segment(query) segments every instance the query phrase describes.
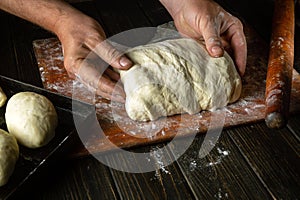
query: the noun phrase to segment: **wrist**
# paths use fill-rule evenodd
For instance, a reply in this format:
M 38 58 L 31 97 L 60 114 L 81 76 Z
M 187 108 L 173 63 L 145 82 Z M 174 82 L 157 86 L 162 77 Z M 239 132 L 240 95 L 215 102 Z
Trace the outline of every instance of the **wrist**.
M 79 11 L 75 10 L 69 10 L 71 11 L 67 11 L 58 17 L 58 19 L 56 19 L 50 31 L 51 31 L 58 36 L 59 39 L 64 39 L 64 35 L 65 37 L 67 33 L 73 34 L 80 30 L 79 26 L 80 27 L 83 23 L 88 23 L 90 20 L 90 18 Z
M 78 17 L 76 16 L 80 15 L 80 12 L 69 6 L 65 8 L 58 13 L 54 14 L 52 23 L 50 25 L 49 30 L 53 32 L 58 36 L 59 36 L 69 27 L 75 26 L 76 24 L 76 20 Z M 79 21 L 78 23 L 80 23 Z

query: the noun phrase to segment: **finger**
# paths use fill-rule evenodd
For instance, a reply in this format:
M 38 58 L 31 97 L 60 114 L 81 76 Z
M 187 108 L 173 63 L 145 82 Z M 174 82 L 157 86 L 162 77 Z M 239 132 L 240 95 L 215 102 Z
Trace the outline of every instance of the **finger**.
M 106 41 L 103 41 L 97 45 L 93 50 L 95 53 L 99 56 L 106 62 L 113 67 L 118 68 L 116 69 L 126 70 L 130 68 L 133 64 L 131 60 L 123 53 L 119 51 L 112 46 Z
M 224 50 L 225 51 L 232 57 L 234 57 L 232 49 L 229 42 L 224 38 L 222 38 L 222 46 Z
M 64 66 L 67 72 L 70 77 L 75 78 L 75 74 L 78 72 L 80 65 L 80 61 L 89 55 L 90 52 L 91 51 L 86 48 L 78 48 L 73 45 L 70 45 L 66 47 L 68 48 L 64 48 L 63 54 L 64 58 Z
M 109 77 L 114 81 L 119 81 L 120 79 L 120 74 L 109 68 L 107 68 L 105 72 L 105 74 Z
M 112 94 L 115 96 L 119 96 L 125 98 L 125 94 L 123 88 L 119 86 L 114 82 L 107 76 L 103 74 L 102 74 L 92 65 L 85 60 L 81 63 L 79 70 L 76 74 L 77 79 L 88 87 L 88 89 L 92 91 L 96 91 L 96 93 L 100 93 L 101 90 L 101 94 L 108 94 L 104 97 L 112 96 Z
M 209 54 L 213 57 L 219 57 L 223 56 L 224 52 L 224 48 L 223 50 L 221 39 L 220 36 L 218 32 L 219 32 L 215 26 L 215 23 L 211 22 L 212 23 L 207 22 L 207 23 L 202 30 L 202 34 L 205 41 L 206 47 Z
M 125 99 L 123 97 L 115 96 L 109 95 L 111 94 L 104 93 L 100 91 L 100 93 L 96 93 L 99 95 L 104 98 L 109 100 L 118 102 L 123 103 L 125 103 Z
M 231 48 L 230 43 L 227 41 L 228 40 L 222 37 L 222 41 L 221 39 L 223 49 L 225 50 L 229 50 Z
M 247 47 L 245 35 L 244 35 L 242 23 L 238 20 L 233 24 L 233 25 L 229 27 L 228 32 L 229 36 L 231 36 L 230 44 L 233 51 L 235 62 L 238 68 L 240 75 L 243 76 L 245 72 L 246 67 L 247 55 Z
M 102 78 L 101 76 L 98 83 L 97 92 L 100 91 L 101 91 L 105 93 L 109 94 L 113 97 L 125 98 L 125 93 L 121 85 L 116 83 L 117 82 L 113 82 L 107 75 L 103 75 Z
M 106 93 L 100 90 L 99 91 L 98 89 L 97 94 L 104 98 L 114 101 L 122 103 L 125 103 L 125 98 L 121 96 L 117 95 L 113 95 L 108 93 Z
M 77 79 L 88 87 L 89 89 L 94 90 L 97 88 L 98 82 L 101 76 L 101 72 L 100 72 L 94 68 L 92 64 L 88 62 L 87 58 L 86 60 L 81 61 L 81 60 L 77 62 L 82 62 L 78 64 L 80 65 L 75 73 Z

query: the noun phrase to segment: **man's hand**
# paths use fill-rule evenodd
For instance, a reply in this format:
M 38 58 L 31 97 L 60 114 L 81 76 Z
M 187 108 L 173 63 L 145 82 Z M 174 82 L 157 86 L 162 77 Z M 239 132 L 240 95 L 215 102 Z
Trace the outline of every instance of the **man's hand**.
M 130 60 L 115 49 L 105 41 L 105 33 L 99 24 L 93 19 L 85 15 L 64 1 L 58 0 L 0 0 L 0 8 L 8 12 L 38 25 L 56 34 L 59 38 L 62 44 L 63 50 L 65 67 L 70 76 L 77 78 L 90 88 L 96 90 L 97 94 L 110 99 L 121 102 L 124 102 L 125 94 L 122 86 L 116 84 L 116 83 L 120 75 L 110 68 L 107 68 L 108 64 L 115 68 L 125 70 L 131 67 L 132 63 Z
M 211 0 L 161 0 L 161 1 L 173 18 L 177 29 L 182 35 L 196 39 L 204 39 L 207 50 L 212 57 L 219 57 L 223 55 L 225 50 L 233 54 L 235 63 L 238 68 L 240 75 L 244 74 L 246 66 L 247 51 L 246 40 L 243 30 L 243 26 L 239 19 L 238 19 L 227 12 L 215 2 Z
M 84 15 L 78 14 L 71 17 L 67 16 L 61 18 L 60 22 L 57 23 L 55 29 L 63 47 L 64 63 L 66 69 L 71 77 L 75 77 L 90 88 L 96 90 L 96 93 L 106 98 L 121 102 L 125 102 L 125 94 L 121 85 L 117 84 L 117 82 L 120 78 L 118 73 L 108 66 L 108 64 L 117 69 L 125 70 L 131 67 L 132 63 L 129 59 L 120 52 L 113 48 L 110 44 L 105 41 L 106 37 L 104 32 L 100 25 L 93 19 Z

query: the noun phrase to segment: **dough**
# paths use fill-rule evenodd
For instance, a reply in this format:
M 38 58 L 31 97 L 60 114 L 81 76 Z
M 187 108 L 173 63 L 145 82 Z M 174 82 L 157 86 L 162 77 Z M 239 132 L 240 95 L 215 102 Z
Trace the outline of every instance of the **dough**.
M 18 142 L 23 145 L 30 148 L 37 148 L 46 145 L 54 136 L 58 121 L 56 111 L 52 103 L 45 97 L 39 94 L 31 92 L 21 92 L 16 94 L 10 98 L 7 104 L 5 116 L 7 126 L 9 133 L 15 136 Z
M 7 97 L 3 91 L 1 87 L 0 88 L 0 107 L 1 107 L 6 103 Z
M 1 186 L 5 185 L 8 181 L 14 170 L 15 166 L 16 163 L 19 157 L 19 148 L 16 140 L 14 136 L 1 129 L 0 130 L 0 186 Z
M 189 38 L 179 38 L 136 47 L 125 54 L 136 64 L 127 71 L 119 71 L 126 95 L 126 100 L 125 105 L 127 114 L 134 120 L 142 121 L 153 120 L 163 116 L 168 116 L 181 113 L 186 113 L 193 114 L 205 110 L 212 110 L 223 107 L 237 100 L 241 93 L 242 82 L 239 75 L 230 56 L 226 52 L 223 58 L 213 58 L 209 56 L 204 46 Z

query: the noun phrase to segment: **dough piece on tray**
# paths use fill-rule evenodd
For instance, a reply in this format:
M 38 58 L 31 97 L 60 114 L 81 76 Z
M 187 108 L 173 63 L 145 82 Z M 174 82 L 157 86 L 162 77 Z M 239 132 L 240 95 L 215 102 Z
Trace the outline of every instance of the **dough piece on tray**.
M 0 186 L 1 186 L 5 185 L 8 181 L 14 170 L 15 166 L 16 163 L 19 157 L 19 148 L 16 140 L 14 136 L 1 129 L 0 130 Z
M 0 107 L 1 107 L 6 103 L 7 97 L 3 91 L 1 87 L 0 88 Z
M 12 96 L 9 100 L 7 104 L 5 115 L 6 122 L 9 133 L 15 136 L 18 142 L 19 143 L 29 148 L 36 148 L 41 147 L 47 144 L 55 135 L 55 130 L 57 126 L 58 122 L 57 114 L 55 108 L 50 100 L 48 100 L 45 96 L 32 92 L 21 92 Z
M 135 63 L 133 67 L 126 71 L 120 71 L 121 79 L 126 95 L 126 100 L 125 105 L 127 113 L 132 120 L 142 121 L 155 120 L 163 116 L 169 116 L 182 113 L 194 114 L 203 110 L 212 110 L 226 106 L 229 103 L 235 102 L 240 96 L 242 86 L 241 79 L 230 56 L 226 52 L 223 57 L 217 58 L 210 57 L 204 46 L 192 39 L 186 38 L 180 38 L 139 46 L 131 49 L 125 54 Z

